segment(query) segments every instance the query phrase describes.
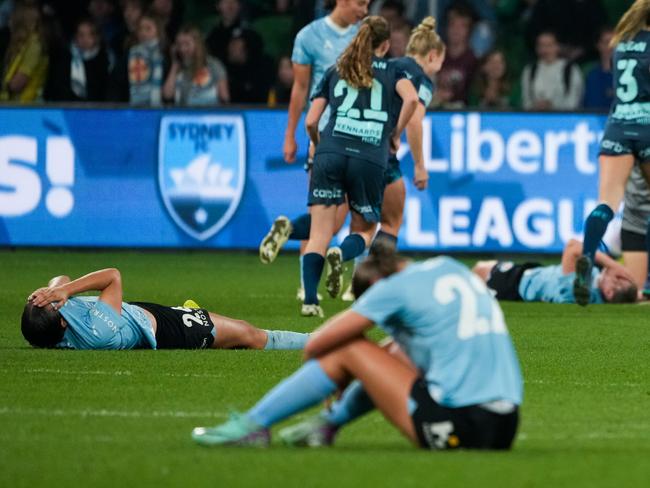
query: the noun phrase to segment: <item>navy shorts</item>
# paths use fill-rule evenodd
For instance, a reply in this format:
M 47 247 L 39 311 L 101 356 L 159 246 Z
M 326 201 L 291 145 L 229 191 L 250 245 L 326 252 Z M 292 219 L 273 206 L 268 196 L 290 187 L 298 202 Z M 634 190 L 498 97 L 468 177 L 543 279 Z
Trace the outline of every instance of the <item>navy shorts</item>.
M 523 275 L 526 270 L 542 266 L 539 263 L 529 262 L 521 264 L 515 264 L 509 261 L 503 261 L 496 264 L 492 270 L 486 285 L 495 292 L 495 297 L 497 300 L 518 301 L 523 301 L 519 293 L 519 285 Z
M 431 397 L 424 379 L 418 378 L 413 385 L 411 390 L 410 399 L 415 408 L 411 415 L 420 446 L 427 449 L 456 449 L 461 448 L 503 450 L 510 449 L 514 440 L 518 425 L 518 406 L 508 413 L 496 413 L 478 405 L 474 405 L 457 408 L 451 408 L 440 405 Z
M 650 162 L 650 127 L 645 125 L 631 124 L 624 125 L 611 123 L 607 122 L 604 133 L 600 146 L 599 155 L 613 156 L 632 155 L 642 163 Z
M 324 153 L 315 155 L 310 182 L 308 205 L 342 205 L 347 200 L 350 208 L 359 214 L 368 222 L 378 222 L 380 218 L 384 187 L 385 167 L 370 162 L 366 160 L 335 153 Z
M 625 252 L 646 252 L 646 235 L 624 229 L 621 229 L 621 250 Z
M 391 155 L 388 160 L 388 165 L 386 169 L 385 176 L 385 185 L 387 186 L 402 178 L 402 173 L 399 161 L 395 155 Z
M 151 313 L 156 320 L 156 340 L 158 349 L 203 349 L 211 347 L 215 339 L 216 330 L 207 310 L 203 309 L 195 309 L 178 306 L 171 307 L 145 302 L 129 302 Z

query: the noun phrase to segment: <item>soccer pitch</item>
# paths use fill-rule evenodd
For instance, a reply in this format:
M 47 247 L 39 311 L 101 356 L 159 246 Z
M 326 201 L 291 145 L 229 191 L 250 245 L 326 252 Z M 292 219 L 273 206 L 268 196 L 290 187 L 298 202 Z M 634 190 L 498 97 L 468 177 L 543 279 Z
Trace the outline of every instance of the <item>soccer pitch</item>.
M 415 450 L 376 412 L 341 431 L 334 449 L 292 450 L 276 444 L 269 449 L 233 448 L 206 449 L 191 443 L 190 432 L 194 426 L 215 424 L 225 419 L 230 408 L 246 409 L 275 383 L 295 370 L 301 360 L 300 352 L 246 351 L 65 351 L 30 349 L 19 332 L 20 313 L 28 293 L 55 275 L 67 274 L 74 278 L 95 269 L 113 266 L 121 269 L 126 300 L 147 300 L 175 306 L 190 297 L 212 311 L 247 320 L 258 327 L 310 331 L 321 323 L 318 319 L 299 317 L 295 293 L 298 281 L 297 257 L 283 255 L 272 266 L 263 266 L 253 254 L 185 252 L 86 252 L 20 250 L 0 253 L 0 486 L 251 486 L 259 487 L 490 486 L 542 487 L 573 486 L 647 486 L 650 479 L 650 307 L 625 305 L 581 307 L 576 306 L 505 303 L 503 309 L 521 361 L 526 384 L 521 426 L 513 451 L 506 453 L 472 452 L 434 453 Z M 345 307 L 343 301 L 323 301 L 328 316 Z

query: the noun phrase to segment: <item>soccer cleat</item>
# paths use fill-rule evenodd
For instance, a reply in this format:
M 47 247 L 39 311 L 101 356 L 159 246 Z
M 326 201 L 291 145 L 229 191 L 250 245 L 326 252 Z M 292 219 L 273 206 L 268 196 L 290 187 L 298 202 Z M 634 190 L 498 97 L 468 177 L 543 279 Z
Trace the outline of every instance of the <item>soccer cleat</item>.
M 333 247 L 327 250 L 325 259 L 327 264 L 326 283 L 325 282 L 326 288 L 330 297 L 335 298 L 340 294 L 343 286 L 343 266 L 342 253 L 340 247 Z
M 323 318 L 324 314 L 322 309 L 319 305 L 315 304 L 303 304 L 301 308 L 301 315 L 307 317 L 318 317 Z
M 296 300 L 303 302 L 304 302 L 305 296 L 305 291 L 303 287 L 302 286 L 297 289 L 296 296 Z M 323 299 L 322 295 L 319 293 L 317 293 L 317 297 L 319 301 Z
M 330 446 L 334 443 L 334 439 L 339 428 L 334 426 L 318 415 L 299 423 L 280 430 L 278 434 L 283 444 L 295 447 L 317 447 Z
M 587 306 L 590 300 L 591 291 L 592 265 L 590 258 L 584 255 L 577 259 L 576 266 L 575 277 L 573 287 L 574 296 L 576 303 L 582 306 Z
M 262 241 L 259 247 L 259 254 L 261 262 L 265 264 L 270 264 L 275 260 L 279 252 L 289 238 L 292 231 L 292 225 L 289 219 L 284 216 L 278 216 L 275 220 L 271 228 Z
M 270 433 L 269 429 L 261 427 L 249 420 L 245 415 L 236 412 L 232 412 L 227 422 L 214 427 L 198 427 L 194 428 L 191 435 L 193 440 L 197 443 L 204 446 L 246 446 L 267 447 L 270 443 Z
M 191 299 L 188 299 L 184 302 L 183 307 L 188 308 L 195 309 L 199 309 L 201 308 L 195 301 Z
M 342 295 L 341 297 L 342 301 L 349 302 L 353 302 L 355 301 L 355 297 L 352 291 L 352 285 L 350 282 L 350 284 L 346 289 Z

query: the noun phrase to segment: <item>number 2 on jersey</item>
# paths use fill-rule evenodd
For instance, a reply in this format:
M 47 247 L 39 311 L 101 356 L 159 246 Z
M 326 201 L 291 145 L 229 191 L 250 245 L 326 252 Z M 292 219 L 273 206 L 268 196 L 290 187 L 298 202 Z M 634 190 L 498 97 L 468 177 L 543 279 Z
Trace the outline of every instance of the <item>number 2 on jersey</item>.
M 459 299 L 459 320 L 457 332 L 459 339 L 464 340 L 470 339 L 477 335 L 482 335 L 490 333 L 503 334 L 507 331 L 502 311 L 495 300 L 491 300 L 491 312 L 489 317 L 482 315 L 479 310 L 479 298 L 490 293 L 485 286 L 476 276 L 472 275 L 469 280 L 460 274 L 448 274 L 438 279 L 434 285 L 433 296 L 440 304 L 445 305 Z

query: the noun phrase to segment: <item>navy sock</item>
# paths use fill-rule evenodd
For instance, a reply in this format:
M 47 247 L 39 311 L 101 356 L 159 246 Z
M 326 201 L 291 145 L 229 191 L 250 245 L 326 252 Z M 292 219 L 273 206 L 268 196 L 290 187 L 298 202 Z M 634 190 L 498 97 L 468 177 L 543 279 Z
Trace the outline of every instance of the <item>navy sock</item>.
M 336 391 L 337 386 L 327 375 L 316 360 L 308 361 L 299 369 L 272 389 L 254 406 L 246 414 L 247 418 L 258 425 L 266 428 L 294 414 L 319 403 Z
M 361 382 L 355 379 L 345 390 L 341 398 L 334 403 L 329 411 L 323 412 L 322 415 L 329 423 L 339 427 L 350 422 L 374 409 L 374 405 L 371 399 L 365 391 Z
M 302 256 L 302 275 L 304 283 L 305 293 L 304 304 L 319 304 L 317 293 L 320 280 L 324 264 L 324 257 L 317 253 L 308 253 Z
M 364 252 L 366 246 L 365 241 L 360 234 L 349 234 L 344 240 L 340 246 L 343 261 L 348 261 L 360 255 Z
M 594 262 L 595 254 L 600 242 L 606 231 L 609 222 L 613 219 L 614 213 L 608 205 L 604 204 L 599 204 L 589 215 L 586 220 L 583 247 L 583 255 L 589 257 L 592 263 Z
M 381 229 L 376 235 L 370 247 L 370 253 L 373 253 L 373 248 L 378 244 L 383 244 L 391 248 L 395 249 L 397 246 L 398 237 L 383 231 Z
M 311 215 L 308 213 L 300 216 L 291 221 L 292 227 L 292 231 L 290 235 L 289 234 L 289 239 L 294 240 L 308 240 L 310 233 L 311 219 Z

